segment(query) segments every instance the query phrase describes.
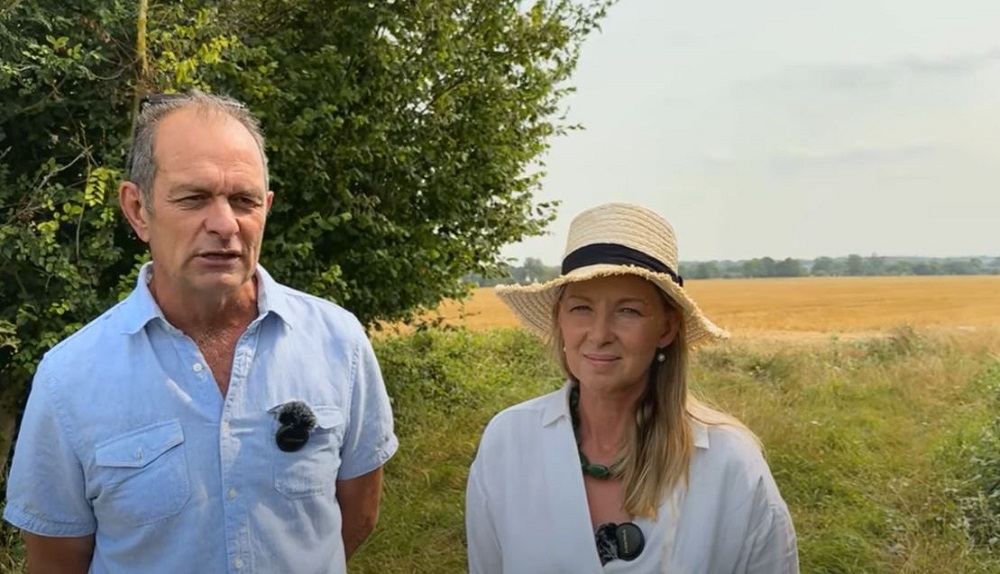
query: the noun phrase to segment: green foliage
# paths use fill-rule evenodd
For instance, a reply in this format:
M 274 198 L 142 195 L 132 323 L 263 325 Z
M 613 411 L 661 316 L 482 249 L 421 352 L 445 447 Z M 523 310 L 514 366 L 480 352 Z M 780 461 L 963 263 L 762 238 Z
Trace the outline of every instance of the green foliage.
M 100 312 L 116 297 L 119 278 L 133 265 L 116 213 L 115 195 L 124 136 L 128 135 L 127 115 L 129 94 L 121 74 L 129 57 L 107 30 L 129 29 L 132 16 L 125 3 L 81 2 L 78 11 L 55 10 L 56 2 L 19 2 L 0 8 L 0 249 L 0 408 L 9 413 L 20 404 L 25 384 L 42 352 Z M 3 434 L 9 434 L 9 419 L 3 420 Z
M 146 252 L 117 216 L 117 193 L 137 98 L 147 91 L 173 92 L 195 88 L 231 95 L 247 103 L 261 119 L 268 139 L 275 203 L 269 221 L 261 262 L 284 283 L 345 304 L 367 324 L 406 319 L 466 290 L 463 275 L 496 271 L 501 246 L 540 232 L 555 214 L 553 204 L 532 202 L 540 177 L 538 162 L 551 137 L 569 128 L 557 115 L 582 41 L 603 15 L 608 2 L 541 1 L 529 8 L 514 0 L 422 0 L 387 2 L 352 0 L 183 1 L 150 3 L 145 29 L 136 2 L 121 0 L 27 0 L 0 5 L 0 377 L 1 451 L 12 433 L 11 424 L 35 365 L 46 350 L 127 294 Z
M 570 90 L 564 84 L 575 65 L 579 41 L 593 29 L 604 10 L 603 2 L 582 6 L 567 1 L 539 3 L 524 13 L 522 3 L 508 0 L 476 2 L 449 0 L 374 3 L 362 2 L 285 0 L 268 3 L 233 2 L 221 16 L 250 38 L 236 60 L 211 80 L 214 87 L 238 94 L 263 117 L 269 139 L 277 196 L 268 225 L 276 229 L 262 256 L 277 275 L 309 291 L 323 293 L 345 303 L 365 321 L 408 319 L 414 309 L 434 307 L 443 296 L 463 296 L 468 286 L 460 280 L 469 272 L 488 272 L 497 267 L 498 248 L 539 231 L 554 215 L 552 204 L 532 204 L 541 173 L 528 170 L 563 126 L 553 123 L 560 99 Z
M 561 386 L 560 374 L 546 359 L 543 349 L 533 337 L 518 329 L 479 333 L 454 330 L 445 332 L 425 331 L 410 336 L 379 339 L 375 346 L 393 404 L 400 449 L 386 467 L 385 488 L 379 524 L 372 537 L 350 563 L 352 573 L 407 574 L 414 572 L 467 572 L 464 538 L 464 497 L 467 472 L 487 420 L 502 409 L 528 397 L 543 394 Z
M 952 438 L 994 407 L 990 393 L 980 381 L 991 360 L 988 353 L 973 352 L 959 344 L 902 327 L 885 338 L 850 342 L 833 340 L 827 345 L 794 346 L 729 344 L 700 349 L 693 362 L 694 389 L 711 402 L 738 416 L 761 436 L 774 475 L 792 511 L 798 533 L 803 572 L 844 573 L 869 572 L 994 572 L 1000 564 L 989 553 L 977 550 L 959 525 L 964 523 L 954 483 L 967 484 L 969 456 L 959 455 Z
M 969 440 L 961 442 L 958 449 L 963 459 L 964 471 L 957 479 L 957 485 L 952 491 L 957 495 L 961 512 L 961 520 L 955 523 L 976 545 L 1000 555 L 1000 415 L 995 414 L 985 422 L 976 435 Z M 994 397 L 993 412 L 1000 406 L 1000 361 L 996 361 L 983 369 L 971 383 L 976 386 L 984 389 Z

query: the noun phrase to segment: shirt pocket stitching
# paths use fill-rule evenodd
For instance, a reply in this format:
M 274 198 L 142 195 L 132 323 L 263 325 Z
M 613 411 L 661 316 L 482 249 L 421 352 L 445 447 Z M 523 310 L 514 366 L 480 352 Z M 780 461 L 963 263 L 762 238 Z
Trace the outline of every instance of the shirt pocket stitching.
M 280 494 L 291 499 L 309 498 L 328 490 L 331 494 L 335 491 L 332 482 L 341 462 L 339 458 L 343 432 L 346 422 L 340 408 L 330 405 L 309 406 L 316 419 L 316 425 L 311 432 L 310 439 L 302 450 L 293 452 L 284 452 L 274 446 L 272 457 L 273 461 L 274 487 Z M 284 403 L 272 407 L 269 412 L 275 413 Z M 277 416 L 275 417 L 274 430 L 278 428 Z
M 184 442 L 183 432 L 178 421 L 173 420 L 146 426 L 102 442 L 96 446 L 95 462 L 98 466 L 109 467 L 142 468 L 148 465 L 174 447 Z
M 100 504 L 100 497 L 107 497 L 107 510 L 112 516 L 119 517 L 130 526 L 145 526 L 179 514 L 190 498 L 191 494 L 184 442 L 183 430 L 178 420 L 174 419 L 144 426 L 101 442 L 95 448 L 95 465 L 99 471 L 95 478 L 101 492 L 91 503 Z M 149 496 L 150 488 L 158 497 Z M 150 504 L 153 500 L 158 503 L 154 509 Z

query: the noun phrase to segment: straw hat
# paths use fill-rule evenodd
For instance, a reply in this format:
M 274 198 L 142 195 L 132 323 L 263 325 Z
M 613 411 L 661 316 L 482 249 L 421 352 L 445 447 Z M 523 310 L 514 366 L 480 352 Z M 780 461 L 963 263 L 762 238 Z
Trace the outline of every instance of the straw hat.
M 548 282 L 528 285 L 500 285 L 495 288 L 496 293 L 526 327 L 544 338 L 552 332 L 552 311 L 564 284 L 610 275 L 633 274 L 654 282 L 683 312 L 688 345 L 693 345 L 728 338 L 729 334 L 706 318 L 695 302 L 683 288 L 683 280 L 679 274 L 675 233 L 671 225 L 656 213 L 637 205 L 622 203 L 608 203 L 581 212 L 571 223 L 560 276 Z

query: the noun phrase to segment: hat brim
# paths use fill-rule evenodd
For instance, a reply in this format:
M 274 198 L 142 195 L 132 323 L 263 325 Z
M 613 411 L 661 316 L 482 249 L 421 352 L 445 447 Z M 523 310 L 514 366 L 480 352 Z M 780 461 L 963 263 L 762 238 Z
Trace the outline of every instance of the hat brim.
M 495 293 L 508 307 L 525 327 L 544 339 L 552 333 L 552 310 L 559 296 L 560 288 L 567 284 L 602 277 L 618 275 L 636 275 L 654 283 L 675 303 L 684 316 L 687 344 L 693 346 L 728 339 L 731 334 L 716 325 L 706 317 L 692 298 L 666 274 L 657 273 L 641 267 L 606 264 L 599 264 L 580 268 L 547 282 L 524 285 L 500 285 L 495 287 Z

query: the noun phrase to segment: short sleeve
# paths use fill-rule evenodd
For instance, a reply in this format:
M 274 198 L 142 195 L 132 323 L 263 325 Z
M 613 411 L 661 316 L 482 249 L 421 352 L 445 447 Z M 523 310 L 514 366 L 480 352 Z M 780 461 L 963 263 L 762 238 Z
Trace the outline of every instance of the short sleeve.
M 57 403 L 45 360 L 43 360 L 36 373 L 23 416 L 7 483 L 7 502 L 3 515 L 4 519 L 16 527 L 42 536 L 61 537 L 85 536 L 96 532 L 96 521 L 92 508 L 87 500 L 83 467 L 69 440 L 70 429 L 60 422 Z
M 363 332 L 358 335 L 359 340 L 352 363 L 353 380 L 350 401 L 350 414 L 341 451 L 342 461 L 338 479 L 343 480 L 354 478 L 370 472 L 380 467 L 394 455 L 398 447 L 398 440 L 395 434 L 392 410 L 378 362 L 371 344 Z

